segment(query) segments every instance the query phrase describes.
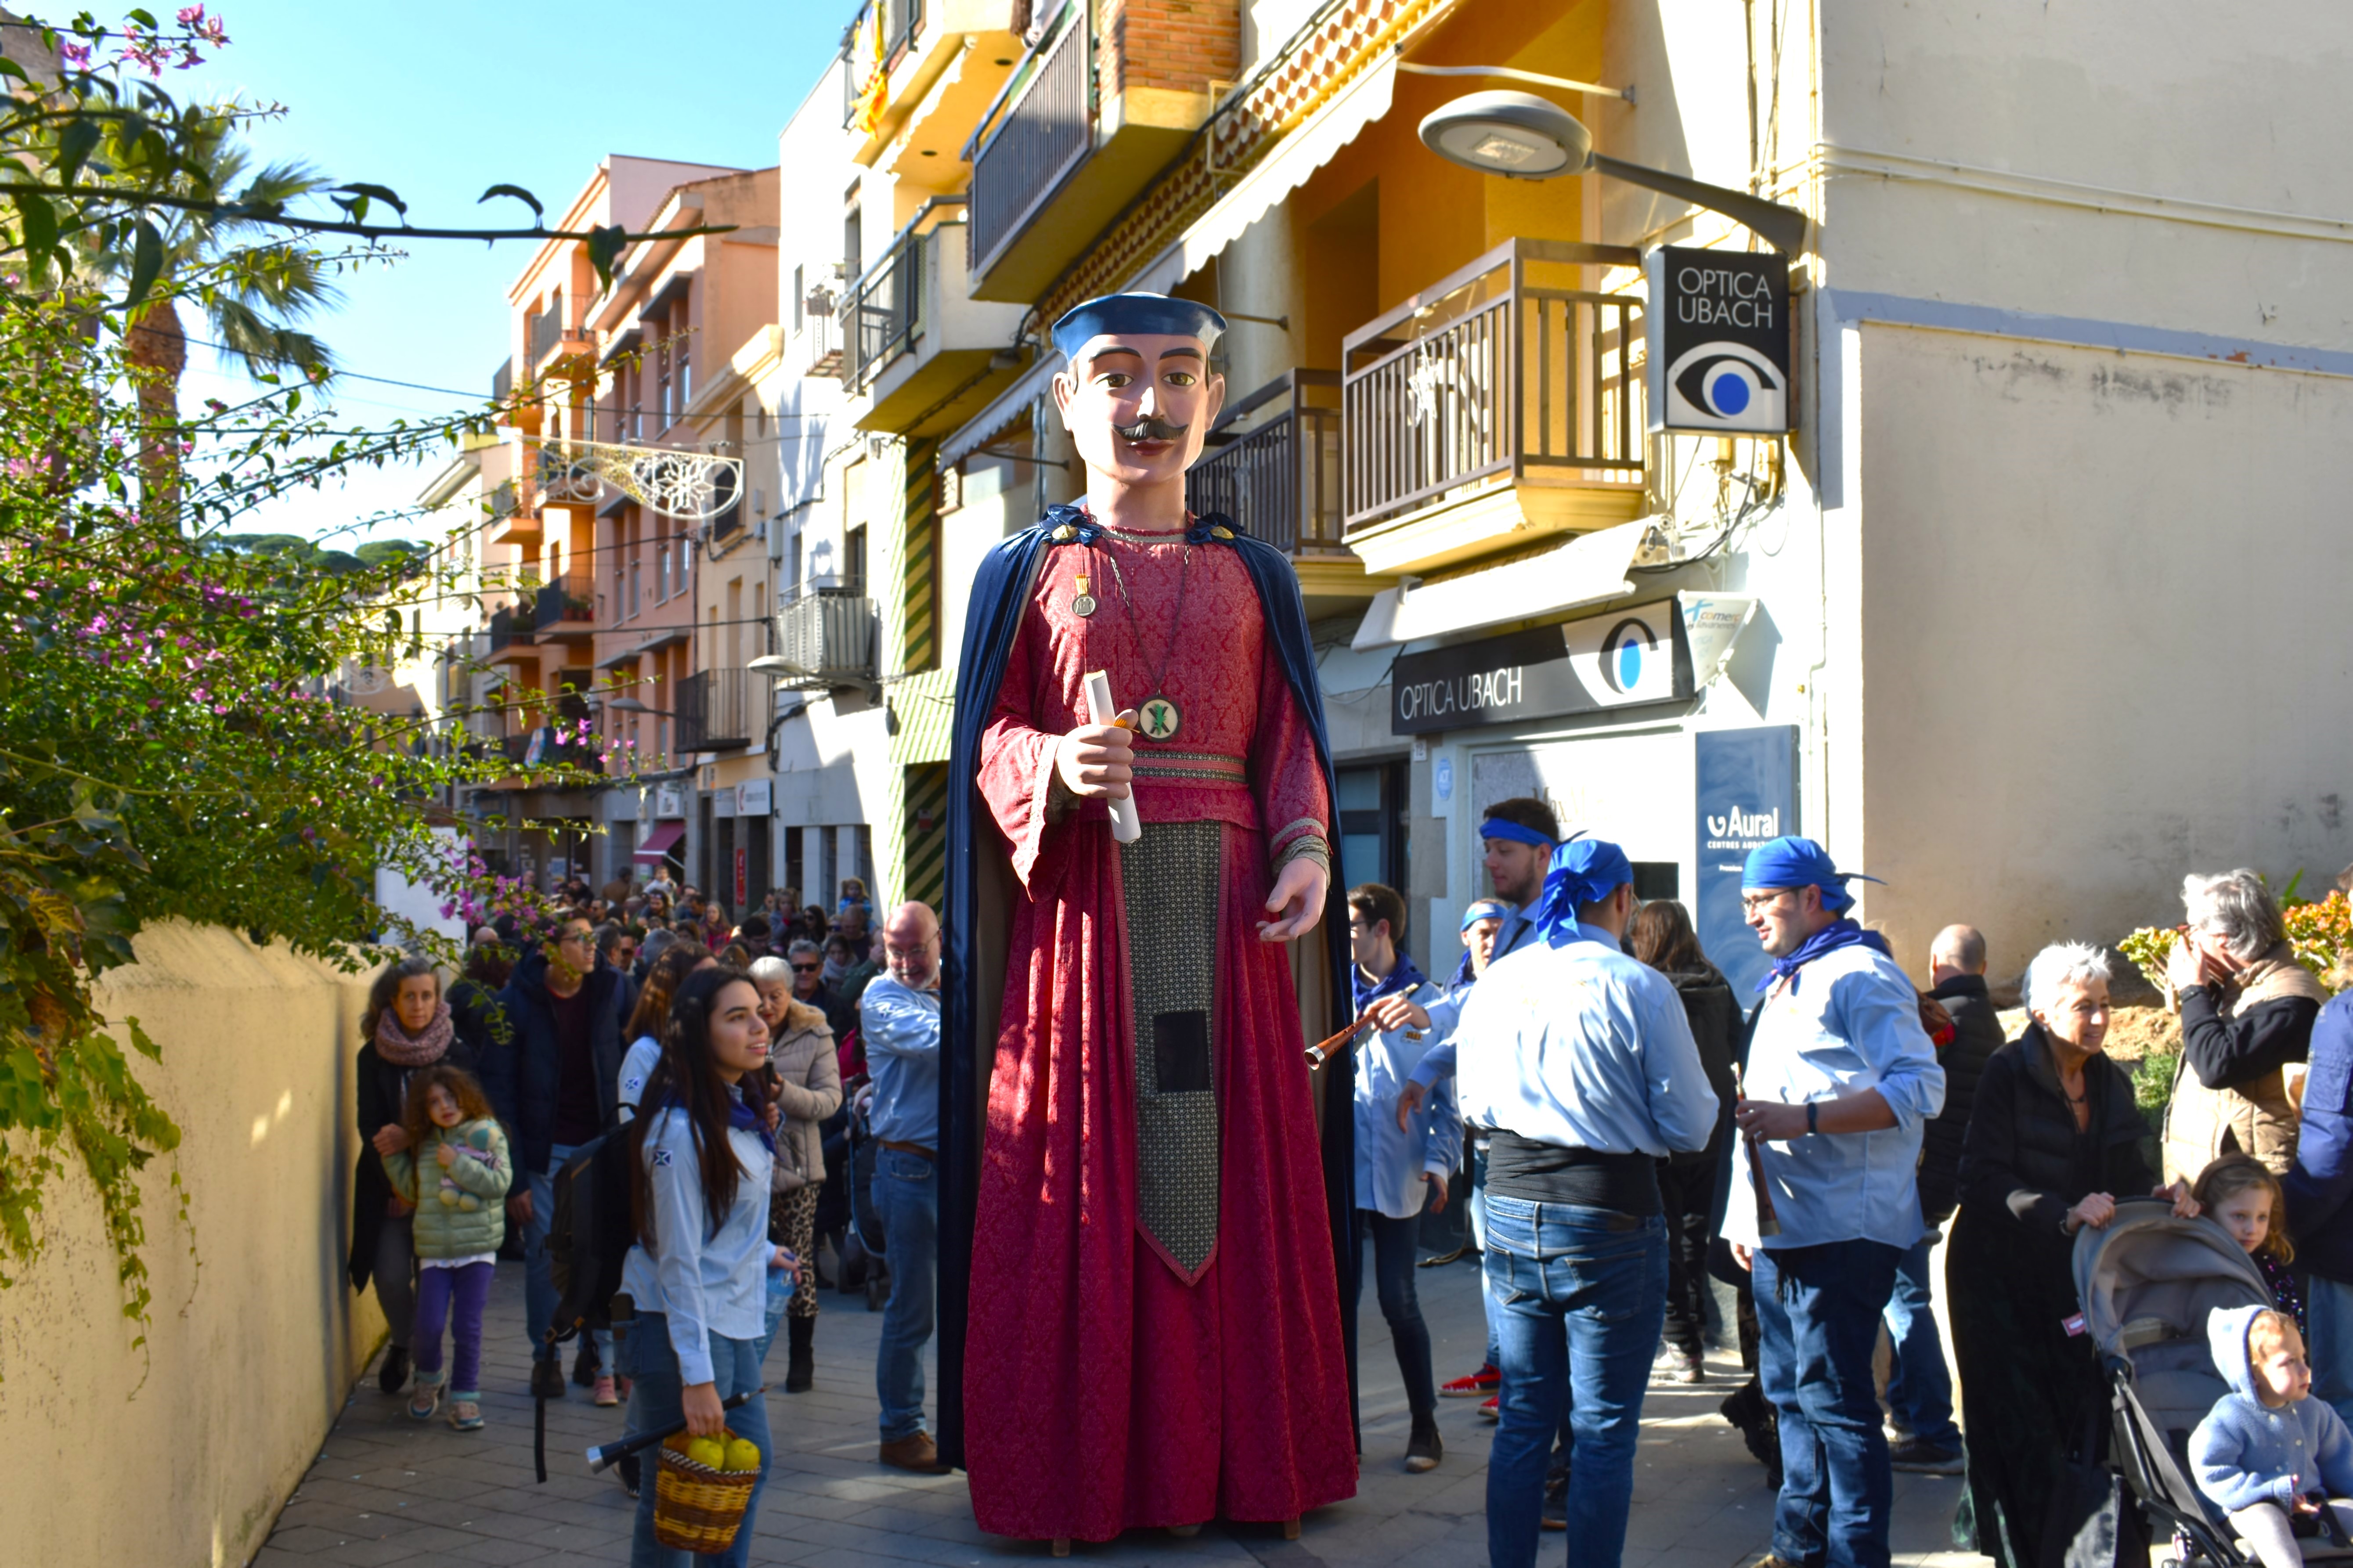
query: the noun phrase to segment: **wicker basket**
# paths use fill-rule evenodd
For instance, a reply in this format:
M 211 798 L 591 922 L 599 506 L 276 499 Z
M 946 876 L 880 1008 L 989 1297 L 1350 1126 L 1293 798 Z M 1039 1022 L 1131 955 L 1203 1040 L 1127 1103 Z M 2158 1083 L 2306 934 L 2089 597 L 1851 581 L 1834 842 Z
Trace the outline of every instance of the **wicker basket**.
M 667 1442 L 659 1448 L 656 1482 L 655 1534 L 663 1547 L 702 1553 L 724 1552 L 733 1542 L 760 1471 L 716 1471 L 691 1459 Z M 733 1441 L 738 1435 L 729 1428 L 721 1434 L 722 1442 Z M 671 1441 L 683 1444 L 683 1436 Z

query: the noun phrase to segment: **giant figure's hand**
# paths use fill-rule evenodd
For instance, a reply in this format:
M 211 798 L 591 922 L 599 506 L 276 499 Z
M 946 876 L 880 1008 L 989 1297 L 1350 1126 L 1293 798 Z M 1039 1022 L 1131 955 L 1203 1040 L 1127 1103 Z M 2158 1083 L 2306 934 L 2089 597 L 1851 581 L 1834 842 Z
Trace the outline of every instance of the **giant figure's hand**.
M 1071 794 L 1082 798 L 1122 799 L 1129 796 L 1134 758 L 1132 728 L 1136 717 L 1135 710 L 1124 710 L 1113 725 L 1082 725 L 1060 737 L 1057 743 L 1054 764 L 1061 782 Z
M 1275 918 L 1259 923 L 1258 933 L 1262 942 L 1285 942 L 1303 935 L 1314 928 L 1323 914 L 1329 886 L 1329 871 L 1314 859 L 1300 856 L 1284 864 L 1263 907 Z

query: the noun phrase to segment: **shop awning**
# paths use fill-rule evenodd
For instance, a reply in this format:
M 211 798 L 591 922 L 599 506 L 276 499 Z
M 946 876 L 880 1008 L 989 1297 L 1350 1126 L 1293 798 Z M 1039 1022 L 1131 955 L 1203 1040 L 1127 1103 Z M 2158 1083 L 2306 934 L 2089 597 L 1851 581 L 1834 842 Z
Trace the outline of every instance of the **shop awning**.
M 634 861 L 650 864 L 659 862 L 669 857 L 668 853 L 684 836 L 686 829 L 684 822 L 660 822 L 651 828 L 632 857 Z
M 1635 590 L 1626 575 L 1650 524 L 1642 519 L 1578 536 L 1549 552 L 1435 583 L 1410 582 L 1376 594 L 1352 641 L 1352 648 L 1362 650 L 1543 616 L 1627 595 Z
M 1179 245 L 1175 281 L 1198 270 L 1305 182 L 1370 124 L 1387 115 L 1392 104 L 1398 58 L 1390 51 L 1284 135 L 1273 150 L 1245 174 L 1185 235 Z

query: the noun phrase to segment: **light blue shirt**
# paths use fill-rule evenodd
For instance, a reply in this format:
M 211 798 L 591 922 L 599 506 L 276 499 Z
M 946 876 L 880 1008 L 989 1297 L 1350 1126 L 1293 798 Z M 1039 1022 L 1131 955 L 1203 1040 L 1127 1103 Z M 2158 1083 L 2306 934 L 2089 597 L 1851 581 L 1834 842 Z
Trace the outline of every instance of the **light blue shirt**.
M 879 1141 L 911 1143 L 935 1152 L 938 1146 L 941 1004 L 937 989 L 914 991 L 886 972 L 868 984 L 860 1000 L 860 1037 L 874 1089 L 871 1113 L 871 1132 Z
M 1448 1088 L 1438 1088 L 1429 1093 L 1406 1131 L 1398 1128 L 1395 1103 L 1408 1075 L 1434 1046 L 1435 1034 L 1416 1030 L 1424 1038 L 1413 1041 L 1404 1028 L 1369 1035 L 1358 1049 L 1355 1084 L 1355 1204 L 1396 1219 L 1411 1218 L 1421 1211 L 1427 1198 L 1425 1171 L 1445 1180 L 1460 1163 L 1462 1121 Z M 1443 995 L 1439 987 L 1426 981 L 1409 998 L 1426 1008 Z
M 634 1120 L 647 1083 L 660 1055 L 660 1044 L 653 1035 L 644 1035 L 634 1041 L 625 1054 L 619 1072 L 617 1096 L 620 1121 Z
M 1535 941 L 1493 963 L 1464 1000 L 1455 1038 L 1465 1047 L 1457 1084 L 1461 1112 L 1472 1124 L 1510 1131 L 1530 1141 L 1608 1153 L 1664 1154 L 1704 1150 L 1716 1125 L 1718 1100 L 1709 1084 L 1681 1001 L 1664 976 L 1624 954 L 1607 932 L 1591 932 L 1556 946 Z
M 632 1247 L 625 1261 L 622 1286 L 640 1310 L 664 1312 L 683 1384 L 714 1381 L 708 1336 L 754 1342 L 765 1332 L 765 1270 L 772 1249 L 766 1237 L 774 1157 L 754 1131 L 730 1127 L 729 1142 L 743 1170 L 733 1202 L 714 1233 L 709 1224 L 691 1119 L 674 1104 L 656 1112 L 644 1145 L 657 1252 L 649 1253 L 642 1243 Z
M 1461 1005 L 1471 988 L 1442 994 L 1440 1000 L 1424 1006 L 1430 1017 L 1430 1036 L 1440 1043 L 1426 1053 L 1411 1075 L 1411 1080 L 1427 1090 L 1443 1078 L 1453 1076 L 1457 1069 L 1457 1050 L 1454 1039 Z M 1509 912 L 1499 927 L 1490 959 L 1490 966 L 1535 937 L 1532 904 Z
M 1924 1122 L 1942 1110 L 1946 1078 L 1919 1019 L 1915 989 L 1891 958 L 1857 942 L 1836 949 L 1799 969 L 1795 988 L 1777 982 L 1758 1015 L 1743 1082 L 1747 1099 L 1800 1104 L 1875 1088 L 1895 1115 L 1896 1127 L 1865 1133 L 1817 1134 L 1758 1144 L 1779 1234 L 1758 1237 L 1749 1139 L 1737 1137 L 1723 1236 L 1739 1246 L 1781 1248 L 1865 1238 L 1908 1250 L 1924 1233 L 1915 1182 Z

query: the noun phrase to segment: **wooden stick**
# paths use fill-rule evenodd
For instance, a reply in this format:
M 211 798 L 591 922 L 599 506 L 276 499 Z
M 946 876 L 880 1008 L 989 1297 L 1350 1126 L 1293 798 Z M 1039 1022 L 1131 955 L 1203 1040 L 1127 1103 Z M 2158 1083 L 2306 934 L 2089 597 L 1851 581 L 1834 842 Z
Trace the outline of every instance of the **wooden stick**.
M 1356 1036 L 1370 1026 L 1367 1020 L 1358 1019 L 1326 1039 L 1305 1049 L 1304 1055 L 1311 1068 L 1321 1067 L 1337 1051 L 1350 1046 Z

